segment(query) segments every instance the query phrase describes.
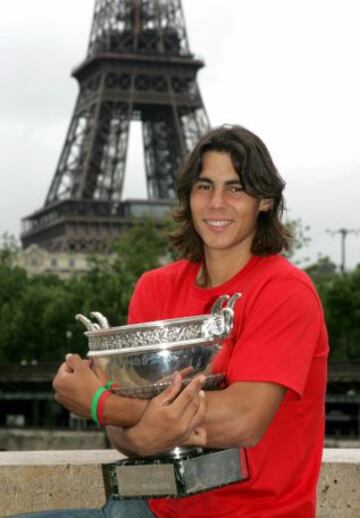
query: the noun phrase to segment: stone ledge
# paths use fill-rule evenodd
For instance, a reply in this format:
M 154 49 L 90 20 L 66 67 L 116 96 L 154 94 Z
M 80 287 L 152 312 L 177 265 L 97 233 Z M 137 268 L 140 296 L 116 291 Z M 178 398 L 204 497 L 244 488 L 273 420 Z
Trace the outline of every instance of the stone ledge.
M 360 518 L 360 496 L 359 492 L 360 484 L 360 449 L 324 449 L 323 461 L 318 491 L 318 518 Z
M 75 451 L 0 452 L 0 487 L 2 488 L 0 502 L 0 516 L 5 517 L 20 513 L 66 508 L 101 508 L 106 501 L 101 464 L 112 462 L 124 457 L 115 450 L 79 450 Z M 318 493 L 318 518 L 358 518 L 360 514 L 360 501 L 358 492 L 360 485 L 360 449 L 325 449 Z

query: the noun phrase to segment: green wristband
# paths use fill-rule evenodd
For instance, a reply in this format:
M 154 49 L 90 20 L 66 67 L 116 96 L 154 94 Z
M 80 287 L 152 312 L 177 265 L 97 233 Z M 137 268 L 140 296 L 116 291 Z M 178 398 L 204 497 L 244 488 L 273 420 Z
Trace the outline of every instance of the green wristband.
M 98 417 L 97 412 L 98 408 L 98 404 L 100 396 L 107 390 L 103 387 L 99 387 L 93 396 L 91 404 L 91 416 L 95 423 L 99 425 Z
M 105 389 L 110 389 L 111 387 L 114 383 L 112 380 L 108 380 L 105 384 L 105 386 L 104 384 Z

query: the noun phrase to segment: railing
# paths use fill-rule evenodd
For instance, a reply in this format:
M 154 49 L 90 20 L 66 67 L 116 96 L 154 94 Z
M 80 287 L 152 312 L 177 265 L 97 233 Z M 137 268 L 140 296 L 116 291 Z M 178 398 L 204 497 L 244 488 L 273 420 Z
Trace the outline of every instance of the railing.
M 25 234 L 31 232 L 36 229 L 43 228 L 56 223 L 64 219 L 93 218 L 127 218 L 148 216 L 156 220 L 164 217 L 170 210 L 173 205 L 172 201 L 164 200 L 147 199 L 133 200 L 127 200 L 115 202 L 100 201 L 94 200 L 82 200 L 71 199 L 58 202 L 43 208 L 22 220 L 22 233 Z

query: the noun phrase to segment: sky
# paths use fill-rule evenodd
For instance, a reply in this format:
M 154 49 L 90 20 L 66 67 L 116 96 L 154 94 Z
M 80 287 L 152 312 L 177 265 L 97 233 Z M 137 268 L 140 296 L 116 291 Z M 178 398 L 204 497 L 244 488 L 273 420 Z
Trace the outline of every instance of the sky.
M 212 126 L 229 123 L 241 124 L 259 135 L 268 147 L 279 170 L 286 182 L 287 218 L 301 219 L 303 226 L 309 226 L 310 245 L 296 256 L 302 265 L 316 261 L 319 255 L 328 256 L 339 266 L 341 259 L 340 235 L 327 233 L 344 228 L 360 231 L 360 32 L 358 28 L 360 5 L 359 0 L 182 0 L 191 52 L 205 60 L 206 67 L 199 72 L 198 82 Z M 77 82 L 70 76 L 71 70 L 85 58 L 95 0 L 13 0 L 2 4 L 0 23 L 0 236 L 6 232 L 19 237 L 21 218 L 42 207 L 60 155 L 78 92 Z M 141 157 L 141 123 L 132 123 L 125 181 L 124 198 L 145 198 L 144 166 Z M 346 268 L 350 269 L 360 262 L 360 233 L 349 233 L 346 242 Z

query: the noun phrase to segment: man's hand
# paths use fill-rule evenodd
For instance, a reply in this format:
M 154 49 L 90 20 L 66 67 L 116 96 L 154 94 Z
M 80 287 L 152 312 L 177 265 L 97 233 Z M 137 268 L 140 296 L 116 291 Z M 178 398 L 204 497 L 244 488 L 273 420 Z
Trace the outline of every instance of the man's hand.
M 91 368 L 89 360 L 82 360 L 78 354 L 68 354 L 65 361 L 60 367 L 53 381 L 53 387 L 55 391 L 55 399 L 72 413 L 88 418 L 91 418 L 90 408 L 93 395 L 99 387 L 103 386 L 104 380 L 99 378 Z
M 182 379 L 181 375 L 177 374 L 172 385 L 165 390 L 158 396 L 150 401 L 140 421 L 133 427 L 126 429 L 121 429 L 114 427 L 108 427 L 108 432 L 111 440 L 118 449 L 123 452 L 143 456 L 149 456 L 189 443 L 189 439 L 198 435 L 198 442 L 200 442 L 200 433 L 196 431 L 206 414 L 206 394 L 201 390 L 205 379 L 204 375 L 193 379 L 181 393 Z M 201 434 L 203 443 L 207 442 L 202 429 Z

